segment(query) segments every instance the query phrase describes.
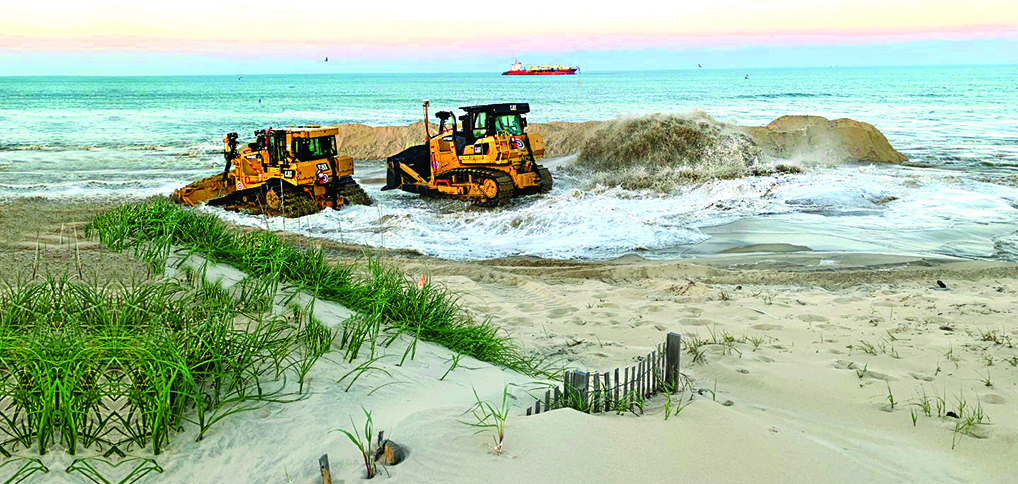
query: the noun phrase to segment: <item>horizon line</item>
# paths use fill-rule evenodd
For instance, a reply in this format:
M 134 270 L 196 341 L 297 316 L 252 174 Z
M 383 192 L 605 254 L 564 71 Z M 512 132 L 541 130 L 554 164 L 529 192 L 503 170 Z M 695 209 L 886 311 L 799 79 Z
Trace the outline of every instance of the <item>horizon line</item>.
M 0 74 L 0 78 L 61 77 L 92 78 L 163 77 L 205 77 L 262 76 L 266 77 L 299 75 L 312 76 L 355 75 L 435 75 L 458 74 L 480 74 L 503 75 L 498 71 L 475 71 L 391 72 L 336 72 L 332 73 L 320 72 L 268 73 L 245 73 L 241 72 L 226 74 L 131 74 L 109 75 L 71 74 L 12 74 L 8 75 Z M 596 74 L 650 72 L 723 71 L 755 71 L 785 69 L 872 69 L 905 68 L 968 67 L 995 67 L 1018 66 L 1018 63 L 979 63 L 965 64 L 949 63 L 947 64 L 901 64 L 826 66 L 782 66 L 760 67 L 707 67 L 663 69 L 644 69 L 594 70 L 585 72 Z

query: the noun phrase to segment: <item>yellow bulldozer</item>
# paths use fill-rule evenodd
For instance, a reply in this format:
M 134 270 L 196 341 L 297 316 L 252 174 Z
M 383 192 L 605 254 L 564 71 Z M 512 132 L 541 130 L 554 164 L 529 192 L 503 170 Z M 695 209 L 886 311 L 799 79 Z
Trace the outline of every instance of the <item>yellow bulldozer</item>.
M 425 117 L 425 141 L 387 159 L 387 182 L 383 190 L 397 189 L 422 195 L 451 197 L 473 202 L 482 206 L 498 206 L 507 203 L 512 197 L 552 191 L 553 183 L 550 171 L 535 162 L 544 155 L 545 146 L 542 136 L 526 133 L 526 116 L 529 111 L 529 103 L 508 103 L 461 107 L 465 114 L 459 117 L 461 124 L 457 126 L 455 114 L 448 110 L 435 113 L 440 122 L 437 135 L 432 136 L 429 131 L 428 118 L 428 100 L 423 102 Z
M 238 133 L 230 133 L 224 136 L 224 156 L 226 164 L 222 174 L 215 174 L 176 190 L 171 197 L 176 203 L 192 206 L 202 203 L 231 210 L 295 217 L 315 213 L 327 207 L 339 209 L 346 204 L 370 205 L 372 201 L 352 177 L 354 161 L 350 156 L 338 156 L 336 141 L 337 128 L 306 125 L 254 131 L 255 140 L 239 149 Z

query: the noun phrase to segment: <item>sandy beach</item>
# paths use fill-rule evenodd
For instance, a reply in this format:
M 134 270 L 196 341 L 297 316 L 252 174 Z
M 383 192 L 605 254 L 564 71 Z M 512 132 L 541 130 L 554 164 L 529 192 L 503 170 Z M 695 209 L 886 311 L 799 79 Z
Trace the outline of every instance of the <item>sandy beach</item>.
M 603 371 L 630 363 L 663 341 L 668 332 L 680 332 L 686 340 L 680 371 L 689 379 L 681 413 L 664 419 L 664 396 L 648 399 L 644 413 L 590 415 L 564 409 L 527 417 L 523 411 L 543 389 L 539 380 L 465 357 L 449 374 L 451 351 L 422 341 L 413 360 L 397 367 L 408 339 L 385 349 L 377 371 L 369 373 L 348 388 L 343 376 L 364 359 L 349 364 L 328 355 L 312 369 L 309 398 L 231 416 L 198 443 L 188 427 L 157 460 L 165 471 L 152 482 L 320 482 L 317 457 L 328 453 L 335 482 L 360 482 L 364 471 L 355 448 L 337 429 L 363 424 L 362 408 L 372 411 L 376 429 L 410 450 L 406 462 L 380 471 L 382 480 L 397 482 L 615 482 L 627 480 L 721 483 L 754 482 L 1009 482 L 1015 471 L 1018 392 L 1018 324 L 1015 319 L 1018 267 L 1010 264 L 860 253 L 811 252 L 780 245 L 736 247 L 674 261 L 651 261 L 634 255 L 600 263 L 517 258 L 457 263 L 394 251 L 381 257 L 414 278 L 425 275 L 459 295 L 464 308 L 479 318 L 491 318 L 524 346 L 563 367 Z M 95 208 L 77 208 L 50 202 L 24 201 L 3 206 L 4 264 L 7 273 L 28 271 L 37 249 L 54 270 L 73 258 L 71 228 L 89 220 Z M 503 455 L 492 455 L 490 436 L 463 423 L 476 397 L 495 402 L 507 384 L 512 397 Z M 124 274 L 140 264 L 87 241 L 77 232 L 84 265 L 111 277 L 110 266 Z M 337 262 L 372 249 L 288 236 L 298 244 L 320 243 Z M 959 428 L 958 409 L 965 416 L 977 408 L 984 416 L 982 424 Z M 328 325 L 341 324 L 324 302 L 318 316 Z M 15 222 L 26 211 L 36 214 L 34 225 Z M 56 453 L 52 462 L 67 464 L 72 457 Z M 923 394 L 932 415 L 924 415 Z

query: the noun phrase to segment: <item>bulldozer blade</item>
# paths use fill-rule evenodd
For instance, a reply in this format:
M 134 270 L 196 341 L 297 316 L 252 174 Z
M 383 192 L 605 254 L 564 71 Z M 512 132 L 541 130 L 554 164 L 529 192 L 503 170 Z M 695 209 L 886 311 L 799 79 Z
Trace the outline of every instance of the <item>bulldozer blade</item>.
M 217 173 L 192 183 L 173 192 L 173 199 L 178 203 L 188 206 L 195 206 L 201 203 L 207 203 L 213 200 L 227 196 L 236 191 L 234 185 L 228 181 L 223 184 L 221 174 Z

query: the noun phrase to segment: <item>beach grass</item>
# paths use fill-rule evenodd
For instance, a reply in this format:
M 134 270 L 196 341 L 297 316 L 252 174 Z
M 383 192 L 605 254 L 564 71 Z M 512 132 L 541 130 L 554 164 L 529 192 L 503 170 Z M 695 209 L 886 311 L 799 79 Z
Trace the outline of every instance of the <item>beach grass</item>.
M 83 449 L 95 449 L 107 457 L 123 457 L 134 448 L 148 448 L 158 456 L 189 423 L 196 429 L 195 438 L 200 441 L 211 427 L 230 415 L 259 408 L 270 402 L 290 402 L 304 398 L 302 385 L 297 392 L 287 390 L 287 376 L 294 375 L 302 383 L 307 369 L 330 348 L 332 333 L 318 325 L 268 314 L 264 304 L 259 312 L 220 285 L 185 275 L 176 279 L 147 280 L 130 284 L 88 285 L 50 277 L 41 283 L 7 284 L 0 289 L 0 446 L 5 454 L 19 446 L 45 455 L 56 445 L 73 456 Z
M 510 412 L 508 386 L 504 386 L 500 402 L 492 403 L 481 399 L 474 389 L 475 404 L 468 409 L 464 414 L 470 413 L 474 420 L 463 422 L 469 426 L 478 428 L 477 433 L 488 432 L 492 438 L 493 442 L 491 449 L 495 455 L 502 455 L 505 435 L 505 424 Z
M 122 205 L 98 214 L 85 229 L 87 235 L 116 251 L 133 250 L 144 258 L 165 260 L 172 246 L 199 254 L 215 262 L 227 264 L 255 276 L 273 275 L 281 281 L 313 294 L 319 299 L 336 302 L 367 316 L 375 317 L 390 330 L 411 335 L 415 339 L 438 343 L 458 353 L 531 375 L 555 375 L 541 360 L 529 355 L 492 321 L 472 319 L 461 307 L 456 296 L 443 287 L 428 281 L 421 284 L 377 258 L 368 258 L 361 268 L 328 262 L 322 249 L 313 247 L 306 248 L 287 242 L 272 232 L 262 231 L 242 233 L 231 229 L 215 216 L 184 209 L 164 199 L 153 199 L 142 203 Z M 353 339 L 368 335 L 354 334 Z
M 366 479 L 372 479 L 377 474 L 377 466 L 374 458 L 377 449 L 372 444 L 373 434 L 374 430 L 372 416 L 371 412 L 362 408 L 365 415 L 365 423 L 363 429 L 363 433 L 357 430 L 357 425 L 351 420 L 352 431 L 341 429 L 332 430 L 340 432 L 347 436 L 352 443 L 358 450 L 364 462 Z

